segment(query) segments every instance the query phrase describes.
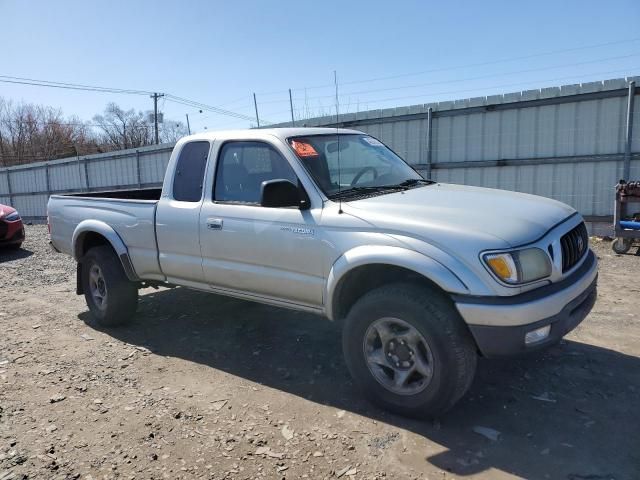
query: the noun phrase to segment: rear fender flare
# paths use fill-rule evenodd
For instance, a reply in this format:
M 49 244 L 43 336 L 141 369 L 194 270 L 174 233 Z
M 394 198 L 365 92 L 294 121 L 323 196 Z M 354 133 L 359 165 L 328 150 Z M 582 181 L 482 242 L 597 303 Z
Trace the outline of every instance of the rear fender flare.
M 139 281 L 139 278 L 135 272 L 126 246 L 122 239 L 112 227 L 104 222 L 97 220 L 85 220 L 77 225 L 72 237 L 72 245 L 74 257 L 80 263 L 82 256 L 82 247 L 85 235 L 89 233 L 97 233 L 106 239 L 116 253 L 122 264 L 124 270 L 129 280 L 134 281 Z

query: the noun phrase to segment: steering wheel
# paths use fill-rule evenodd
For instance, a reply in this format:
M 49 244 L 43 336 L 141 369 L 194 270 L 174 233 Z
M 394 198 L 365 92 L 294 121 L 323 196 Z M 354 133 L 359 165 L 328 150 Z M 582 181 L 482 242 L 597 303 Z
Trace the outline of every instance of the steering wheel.
M 366 166 L 359 170 L 358 172 L 354 177 L 350 185 L 355 186 L 363 175 L 368 172 L 370 171 L 373 173 L 373 177 L 375 180 L 378 176 L 378 172 L 376 168 L 372 166 Z

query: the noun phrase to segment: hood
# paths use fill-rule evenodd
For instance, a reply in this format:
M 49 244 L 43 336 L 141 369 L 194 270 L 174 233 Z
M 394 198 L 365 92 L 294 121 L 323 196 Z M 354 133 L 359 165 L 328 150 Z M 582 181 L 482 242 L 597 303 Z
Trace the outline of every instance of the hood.
M 434 184 L 401 192 L 376 196 L 343 204 L 344 211 L 361 218 L 376 227 L 395 231 L 400 234 L 422 237 L 451 248 L 462 243 L 472 243 L 479 250 L 485 249 L 514 247 L 529 243 L 543 236 L 547 231 L 573 214 L 575 210 L 567 205 L 544 197 L 502 190 L 447 184 Z
M 15 209 L 11 207 L 6 205 L 0 204 L 0 219 L 16 211 Z

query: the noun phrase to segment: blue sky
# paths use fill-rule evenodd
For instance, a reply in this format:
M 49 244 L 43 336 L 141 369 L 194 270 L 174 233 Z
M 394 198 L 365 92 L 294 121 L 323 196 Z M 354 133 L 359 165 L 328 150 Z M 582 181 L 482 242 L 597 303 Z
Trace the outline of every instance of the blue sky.
M 491 1 L 245 1 L 221 2 L 207 1 L 40 1 L 0 0 L 0 59 L 0 75 L 122 88 L 165 92 L 253 116 L 252 91 L 257 93 L 261 119 L 284 122 L 289 119 L 288 87 L 293 89 L 296 114 L 330 112 L 333 106 L 333 70 L 337 71 L 341 95 L 341 110 L 371 109 L 477 96 L 640 74 L 640 0 L 503 2 Z M 61 108 L 65 114 L 88 120 L 112 100 L 124 107 L 147 111 L 153 102 L 146 96 L 85 92 L 0 83 L 0 96 L 17 101 L 41 103 Z M 189 113 L 193 130 L 246 127 L 251 123 L 167 101 L 159 103 L 168 118 L 182 120 Z

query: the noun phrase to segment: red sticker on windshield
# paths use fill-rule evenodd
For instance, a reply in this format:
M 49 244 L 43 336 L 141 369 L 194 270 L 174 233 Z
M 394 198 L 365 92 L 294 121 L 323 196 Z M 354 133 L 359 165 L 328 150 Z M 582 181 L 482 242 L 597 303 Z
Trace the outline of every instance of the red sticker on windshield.
M 297 141 L 290 141 L 291 145 L 294 150 L 299 157 L 307 157 L 318 156 L 318 154 L 311 144 L 305 142 Z

